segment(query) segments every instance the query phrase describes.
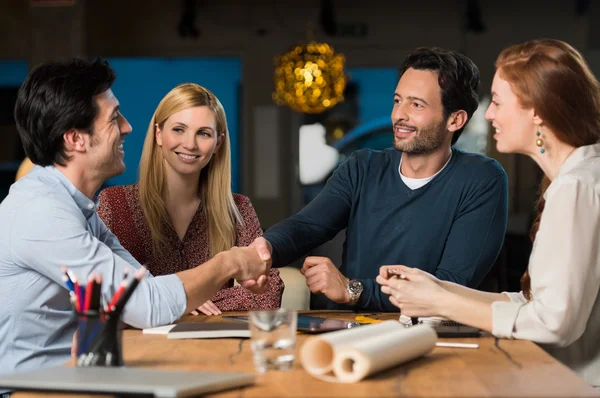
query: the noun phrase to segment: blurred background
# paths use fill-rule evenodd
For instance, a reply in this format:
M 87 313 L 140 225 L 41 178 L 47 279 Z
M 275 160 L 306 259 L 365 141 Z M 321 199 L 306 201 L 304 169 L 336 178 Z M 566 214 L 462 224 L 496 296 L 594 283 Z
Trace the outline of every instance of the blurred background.
M 335 167 L 354 151 L 363 148 L 383 149 L 393 145 L 390 116 L 399 67 L 407 53 L 419 46 L 436 46 L 460 51 L 475 61 L 481 72 L 481 106 L 456 146 L 469 151 L 487 154 L 500 162 L 509 176 L 509 223 L 505 245 L 497 262 L 482 287 L 489 290 L 518 289 L 519 278 L 525 268 L 531 247 L 528 236 L 540 173 L 534 163 L 525 157 L 497 153 L 483 114 L 487 106 L 496 56 L 506 46 L 531 39 L 547 37 L 565 40 L 583 53 L 596 73 L 600 67 L 600 31 L 593 23 L 600 18 L 600 7 L 590 0 L 520 1 L 473 0 L 369 1 L 348 0 L 216 0 L 1 0 L 0 5 L 0 201 L 6 194 L 24 157 L 12 115 L 17 90 L 30 69 L 41 62 L 75 56 L 106 57 L 118 74 L 113 90 L 134 130 L 125 141 L 127 172 L 106 182 L 106 186 L 135 183 L 144 136 L 151 116 L 160 99 L 176 84 L 192 81 L 208 88 L 219 97 L 227 113 L 233 151 L 233 189 L 250 197 L 264 229 L 297 212 L 318 193 Z M 310 60 L 324 71 L 340 70 L 329 101 L 319 96 L 327 89 L 297 94 L 300 88 L 291 84 L 302 80 L 307 90 L 306 70 L 297 71 L 285 63 Z M 331 242 L 316 250 L 314 254 L 330 256 L 339 266 L 343 232 Z M 310 106 L 311 96 L 319 98 L 318 106 Z M 317 88 L 319 72 L 310 76 Z M 286 69 L 300 78 L 285 76 Z

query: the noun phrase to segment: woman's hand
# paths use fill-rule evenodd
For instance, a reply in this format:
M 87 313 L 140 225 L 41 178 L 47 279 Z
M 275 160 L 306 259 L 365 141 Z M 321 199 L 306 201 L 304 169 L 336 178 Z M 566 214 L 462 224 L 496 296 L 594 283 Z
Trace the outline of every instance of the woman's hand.
M 199 311 L 206 315 L 219 315 L 222 313 L 216 305 L 210 300 L 208 300 L 203 304 L 195 310 L 190 313 L 193 315 L 199 315 Z
M 382 285 L 381 289 L 383 293 L 390 295 L 390 302 L 401 310 L 402 314 L 411 317 L 421 317 L 440 316 L 445 297 L 449 293 L 441 284 L 439 280 L 430 274 L 415 268 L 400 265 L 396 266 L 384 266 L 380 268 L 380 274 L 377 278 L 377 282 Z

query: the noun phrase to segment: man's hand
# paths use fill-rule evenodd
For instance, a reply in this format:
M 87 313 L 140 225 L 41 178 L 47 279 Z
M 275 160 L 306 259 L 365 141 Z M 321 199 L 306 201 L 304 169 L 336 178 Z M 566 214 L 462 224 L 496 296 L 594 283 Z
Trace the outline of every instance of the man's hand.
M 262 237 L 257 237 L 248 247 L 254 247 L 258 252 L 261 258 L 269 263 L 269 267 L 271 264 L 272 245 L 266 239 Z
M 271 265 L 270 256 L 268 262 L 261 258 L 257 249 L 253 247 L 232 247 L 228 252 L 231 260 L 236 264 L 237 273 L 233 276 L 242 286 L 256 294 L 262 294 L 267 288 L 269 279 L 268 276 L 270 272 Z
M 329 258 L 312 256 L 305 259 L 301 272 L 306 278 L 306 283 L 312 293 L 322 293 L 331 300 L 337 303 L 344 304 L 350 302 L 350 296 L 346 287 L 348 282 L 348 278 L 341 274 L 337 267 L 333 264 Z
M 235 269 L 233 277 L 241 283 L 250 280 L 257 280 L 262 276 L 268 275 L 270 268 L 267 262 L 260 258 L 256 249 L 249 247 L 237 247 L 235 246 L 225 252 L 219 253 L 222 255 L 226 255 L 229 262 L 233 265 Z
M 206 315 L 219 315 L 222 313 L 216 305 L 210 300 L 208 300 L 203 304 L 195 310 L 190 313 L 193 315 L 199 315 L 199 311 Z
M 271 255 L 272 251 L 272 246 L 267 240 L 262 237 L 258 237 L 247 247 L 252 247 L 256 249 L 260 257 L 265 261 L 266 261 L 269 269 L 270 270 L 272 263 Z M 262 294 L 267 289 L 269 281 L 269 270 L 266 275 L 262 276 L 255 280 L 254 279 L 243 281 L 239 281 L 241 285 L 250 291 L 255 294 Z

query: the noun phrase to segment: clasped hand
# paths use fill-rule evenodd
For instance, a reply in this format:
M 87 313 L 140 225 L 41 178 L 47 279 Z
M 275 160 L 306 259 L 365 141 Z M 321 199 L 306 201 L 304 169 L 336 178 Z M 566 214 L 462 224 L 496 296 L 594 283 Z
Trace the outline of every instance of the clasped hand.
M 381 286 L 381 291 L 386 294 L 390 295 L 390 302 L 401 310 L 402 314 L 411 317 L 419 317 L 440 316 L 439 304 L 443 302 L 446 291 L 439 280 L 434 276 L 421 270 L 401 265 L 395 265 L 393 266 L 381 266 L 379 274 L 376 279 Z
M 258 238 L 248 247 L 232 247 L 229 251 L 225 252 L 233 263 L 237 265 L 238 271 L 234 277 L 244 288 L 255 294 L 260 294 L 264 293 L 269 283 L 269 277 L 271 266 L 271 257 L 268 242 L 263 238 Z M 220 309 L 210 300 L 208 300 L 191 313 L 196 316 L 200 312 L 206 315 L 217 315 L 221 314 Z
M 325 257 L 310 256 L 305 259 L 303 266 L 300 271 L 305 276 L 307 285 L 312 293 L 322 293 L 331 300 L 337 303 L 344 304 L 350 302 L 350 296 L 346 288 L 348 280 L 338 269 L 329 258 Z
M 271 256 L 272 248 L 269 242 L 262 237 L 257 237 L 248 247 L 255 249 L 260 257 L 266 264 L 267 268 L 265 273 L 256 279 L 251 278 L 243 280 L 238 279 L 239 284 L 252 292 L 252 293 L 259 294 L 263 294 L 269 282 L 269 275 L 272 264 L 272 260 Z
M 337 268 L 328 257 L 307 257 L 300 272 L 306 277 L 306 283 L 312 293 L 323 293 L 331 300 L 338 303 L 347 303 L 350 299 L 349 294 L 346 289 L 348 278 L 341 274 Z M 265 239 L 259 236 L 250 246 L 256 249 L 263 260 L 267 262 L 270 271 L 272 261 L 271 257 L 272 251 L 272 245 Z M 252 280 L 240 281 L 240 284 L 254 293 L 260 289 L 264 290 L 268 283 L 268 276 L 262 276 L 257 280 Z

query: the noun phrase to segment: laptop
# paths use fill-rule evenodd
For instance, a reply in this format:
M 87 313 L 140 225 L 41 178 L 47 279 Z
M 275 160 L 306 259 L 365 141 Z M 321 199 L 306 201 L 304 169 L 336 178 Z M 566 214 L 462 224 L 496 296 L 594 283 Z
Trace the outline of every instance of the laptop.
M 153 369 L 130 368 L 124 367 L 89 367 L 85 368 L 71 367 L 54 367 L 30 371 L 20 372 L 0 377 L 0 389 L 44 391 L 53 392 L 65 392 L 151 395 L 157 397 L 182 397 L 203 395 L 220 391 L 252 385 L 255 381 L 255 374 L 243 373 L 226 373 L 179 371 L 165 371 Z

